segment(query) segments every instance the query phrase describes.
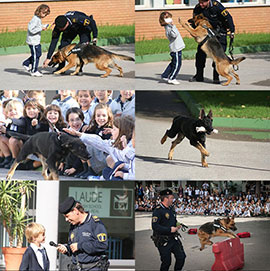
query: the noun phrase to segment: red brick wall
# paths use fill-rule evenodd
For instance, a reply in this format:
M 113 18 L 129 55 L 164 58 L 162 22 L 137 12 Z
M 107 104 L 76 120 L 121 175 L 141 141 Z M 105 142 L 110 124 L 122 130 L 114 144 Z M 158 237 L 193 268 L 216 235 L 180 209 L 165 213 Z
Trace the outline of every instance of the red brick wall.
M 270 26 L 269 22 L 270 14 L 270 6 L 263 6 L 261 7 L 250 7 L 232 8 L 228 8 L 228 9 L 234 20 L 236 28 L 236 33 L 240 33 L 247 32 L 254 33 L 265 32 L 270 33 Z M 159 19 L 160 10 L 156 10 L 152 11 L 135 11 L 136 30 L 135 35 L 136 40 L 142 39 L 165 38 L 164 28 L 160 26 L 158 19 Z M 182 36 L 190 36 L 188 32 L 181 27 L 177 21 L 178 16 L 185 21 L 192 17 L 192 9 L 182 9 L 178 10 L 168 10 L 172 13 L 174 21 L 179 29 Z
M 28 2 L 4 3 L 0 3 L 0 31 L 8 29 L 8 31 L 14 31 L 18 29 L 27 29 L 27 24 L 31 19 L 37 6 L 43 3 L 49 5 L 51 12 L 47 17 L 42 20 L 43 23 L 52 23 L 57 16 L 65 13 L 65 12 L 74 10 L 81 11 L 87 14 L 92 14 L 98 25 L 103 25 L 107 24 L 114 25 L 120 25 L 124 24 L 129 25 L 134 24 L 135 11 L 134 10 L 134 0 L 98 0 L 94 1 L 68 1 L 46 2 Z

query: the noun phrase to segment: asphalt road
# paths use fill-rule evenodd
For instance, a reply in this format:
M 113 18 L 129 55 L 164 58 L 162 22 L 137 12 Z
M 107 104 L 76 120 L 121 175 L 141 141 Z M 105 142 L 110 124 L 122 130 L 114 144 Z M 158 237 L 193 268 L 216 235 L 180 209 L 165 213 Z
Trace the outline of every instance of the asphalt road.
M 108 78 L 100 78 L 100 75 L 104 74 L 104 72 L 96 69 L 95 64 L 91 63 L 84 66 L 83 71 L 84 72 L 82 76 L 69 76 L 70 73 L 75 70 L 73 68 L 64 75 L 53 75 L 52 72 L 55 68 L 49 67 L 45 69 L 41 69 L 44 77 L 31 77 L 29 73 L 24 70 L 22 66 L 22 62 L 29 57 L 29 54 L 19 54 L 15 55 L 6 55 L 0 56 L 0 67 L 1 89 L 22 89 L 26 90 L 33 89 L 43 89 L 47 90 L 64 89 L 135 89 L 135 63 L 131 61 L 117 61 L 115 62 L 123 68 L 124 76 L 120 77 L 118 76 L 119 72 L 115 68 Z M 123 44 L 118 46 L 108 46 L 104 48 L 115 53 L 122 54 L 134 57 L 134 44 Z M 46 53 L 43 53 L 39 65 L 41 67 L 43 62 L 46 57 Z
M 237 233 L 247 231 L 251 233 L 251 237 L 240 239 L 244 246 L 244 254 L 245 264 L 242 270 L 249 271 L 269 270 L 270 262 L 269 254 L 270 246 L 270 237 L 269 232 L 270 222 L 270 218 L 236 218 Z M 135 245 L 136 249 L 136 271 L 153 271 L 159 270 L 160 263 L 159 254 L 157 249 L 150 238 L 152 234 L 151 225 L 151 214 L 145 214 L 136 213 L 135 221 L 136 229 L 136 241 Z M 180 232 L 183 238 L 182 243 L 187 256 L 183 270 L 210 270 L 215 260 L 214 254 L 212 252 L 212 247 L 208 246 L 202 251 L 199 250 L 200 244 L 197 235 L 188 235 L 190 234 Z M 197 228 L 204 223 L 213 221 L 217 217 L 193 216 L 178 216 L 178 220 L 191 228 Z M 215 243 L 226 240 L 226 238 L 220 237 L 216 237 L 211 240 Z M 173 270 L 174 260 L 173 261 L 170 270 Z
M 183 103 L 179 103 L 176 96 L 171 92 L 166 91 L 162 92 L 157 91 L 153 92 L 137 92 L 136 105 L 136 180 L 226 180 L 230 179 L 235 180 L 270 180 L 270 142 L 259 142 L 251 139 L 247 141 L 233 134 L 228 137 L 221 128 L 218 135 L 207 136 L 206 146 L 211 155 L 207 159 L 210 168 L 203 168 L 201 165 L 201 156 L 199 151 L 190 145 L 188 140 L 184 139 L 175 149 L 173 160 L 167 159 L 172 140 L 168 138 L 165 143 L 161 146 L 160 141 L 166 130 L 170 128 L 173 117 L 179 114 L 188 115 L 189 113 L 187 109 Z
M 180 82 L 180 85 L 172 85 L 160 79 L 161 74 L 165 69 L 169 62 L 157 62 L 136 64 L 136 90 L 224 90 L 270 90 L 270 78 L 269 74 L 270 64 L 270 56 L 269 52 L 261 52 L 263 53 L 251 54 L 245 54 L 246 60 L 240 63 L 239 68 L 237 72 L 240 77 L 241 84 L 237 86 L 234 78 L 230 85 L 225 87 L 226 86 L 217 85 L 212 83 L 212 76 L 213 72 L 212 67 L 212 60 L 208 58 L 207 61 L 205 71 L 205 82 L 192 82 L 187 81 L 195 74 L 195 64 L 194 60 L 183 60 L 181 69 L 176 79 Z M 220 78 L 221 82 L 225 82 L 226 78 Z

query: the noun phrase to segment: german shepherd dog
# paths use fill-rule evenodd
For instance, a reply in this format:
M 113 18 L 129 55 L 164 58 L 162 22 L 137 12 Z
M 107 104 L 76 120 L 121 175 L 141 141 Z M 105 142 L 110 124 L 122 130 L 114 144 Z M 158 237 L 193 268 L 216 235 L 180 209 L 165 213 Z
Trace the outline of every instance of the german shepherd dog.
M 191 145 L 197 148 L 201 153 L 201 161 L 203 167 L 208 167 L 205 157 L 210 155 L 206 148 L 205 141 L 206 143 L 206 134 L 211 134 L 212 132 L 217 133 L 219 132 L 212 127 L 212 111 L 211 109 L 206 117 L 204 109 L 201 109 L 199 116 L 199 119 L 194 119 L 190 117 L 178 116 L 174 118 L 170 129 L 166 131 L 164 135 L 161 140 L 161 145 L 166 141 L 167 137 L 174 138 L 177 134 L 177 138 L 173 141 L 168 155 L 168 160 L 172 160 L 174 149 L 186 136 L 189 140 Z
M 229 85 L 233 78 L 230 73 L 236 78 L 236 84 L 240 84 L 240 80 L 238 75 L 234 72 L 233 65 L 237 65 L 246 58 L 244 57 L 240 57 L 232 61 L 225 53 L 220 43 L 215 35 L 209 35 L 209 28 L 213 34 L 212 27 L 207 18 L 200 14 L 194 17 L 194 18 L 189 20 L 190 23 L 195 23 L 193 24 L 197 27 L 193 28 L 189 23 L 183 23 L 179 17 L 179 22 L 194 38 L 197 43 L 202 43 L 201 49 L 207 54 L 207 56 L 212 58 L 216 65 L 216 69 L 219 74 L 227 79 L 227 82 L 221 84 L 225 86 Z
M 235 225 L 234 218 L 235 217 L 226 217 L 228 218 L 218 219 L 213 222 L 209 222 L 204 224 L 200 227 L 198 231 L 198 235 L 201 245 L 200 251 L 204 249 L 206 244 L 208 245 L 212 245 L 214 243 L 209 239 L 216 236 L 222 236 L 227 237 L 234 238 L 238 237 L 233 233 L 229 230 L 236 231 L 237 229 Z
M 131 57 L 127 56 L 113 53 L 102 48 L 88 43 L 78 44 L 73 43 L 64 47 L 54 54 L 51 60 L 48 65 L 51 66 L 55 66 L 56 64 L 64 62 L 65 60 L 69 62 L 65 67 L 53 73 L 55 74 L 59 74 L 63 73 L 71 68 L 77 66 L 74 72 L 69 75 L 74 75 L 78 74 L 80 69 L 83 65 L 91 62 L 95 63 L 97 69 L 107 72 L 100 76 L 103 78 L 108 77 L 113 70 L 109 68 L 116 68 L 120 72 L 119 76 L 123 78 L 123 72 L 122 68 L 115 63 L 114 59 L 126 60 L 131 61 L 136 61 Z
M 40 132 L 32 136 L 25 135 L 18 133 L 11 132 L 10 135 L 22 140 L 25 141 L 17 157 L 8 172 L 6 179 L 10 181 L 18 165 L 26 160 L 27 156 L 31 154 L 36 154 L 40 158 L 42 165 L 42 174 L 45 180 L 58 180 L 58 166 L 69 153 L 72 153 L 80 158 L 80 159 L 85 160 L 89 159 L 89 154 L 86 149 L 85 145 L 79 138 L 63 133 L 58 134 L 54 132 Z M 49 168 L 50 174 L 47 173 Z

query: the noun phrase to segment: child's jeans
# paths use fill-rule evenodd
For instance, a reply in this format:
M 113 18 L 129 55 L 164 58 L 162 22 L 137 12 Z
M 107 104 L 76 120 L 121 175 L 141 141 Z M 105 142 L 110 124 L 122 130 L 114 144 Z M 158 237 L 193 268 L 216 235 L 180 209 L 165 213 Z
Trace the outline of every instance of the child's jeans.
M 31 52 L 31 56 L 23 62 L 23 65 L 29 67 L 30 63 L 32 65 L 32 69 L 31 72 L 36 72 L 38 69 L 39 60 L 42 54 L 41 47 L 40 43 L 39 45 L 29 45 Z
M 182 61 L 182 51 L 177 51 L 179 52 L 171 52 L 170 54 L 172 58 L 170 63 L 167 67 L 166 69 L 162 74 L 162 78 L 166 78 L 170 80 L 176 79 L 176 77 L 178 74 L 181 67 Z

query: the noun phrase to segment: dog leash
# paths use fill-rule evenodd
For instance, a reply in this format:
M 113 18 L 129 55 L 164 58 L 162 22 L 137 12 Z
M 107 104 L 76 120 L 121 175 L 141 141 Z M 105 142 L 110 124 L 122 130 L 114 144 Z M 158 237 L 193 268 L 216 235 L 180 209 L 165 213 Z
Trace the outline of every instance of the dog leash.
M 235 37 L 230 37 L 229 52 L 231 59 L 234 60 L 233 52 L 234 48 L 233 46 L 234 38 Z M 234 65 L 233 63 L 233 67 L 234 71 L 235 71 L 239 70 L 239 66 L 238 65 Z

